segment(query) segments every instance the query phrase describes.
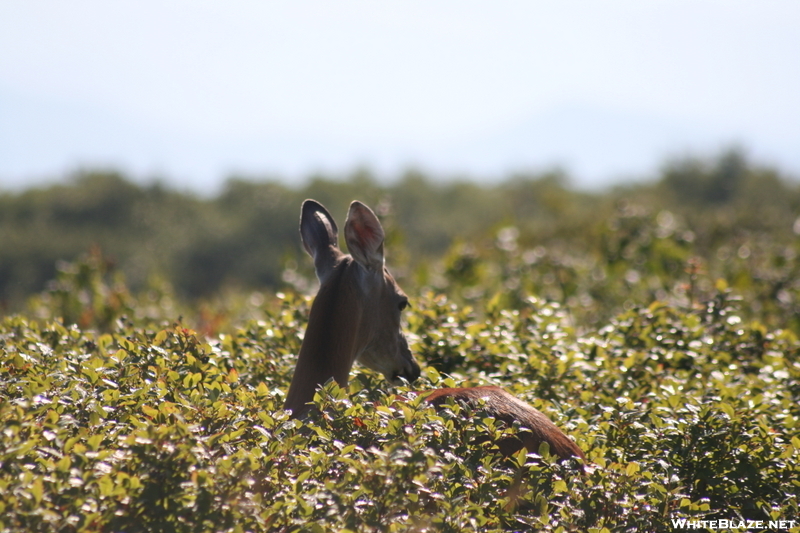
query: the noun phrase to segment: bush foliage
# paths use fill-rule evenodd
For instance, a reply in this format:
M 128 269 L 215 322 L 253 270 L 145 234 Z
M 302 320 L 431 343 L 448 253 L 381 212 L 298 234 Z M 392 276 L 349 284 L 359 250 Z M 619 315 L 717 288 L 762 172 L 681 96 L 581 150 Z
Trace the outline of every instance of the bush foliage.
M 442 257 L 413 262 L 401 234 L 402 201 L 383 212 L 390 265 L 394 257 L 413 306 L 406 312 L 406 332 L 424 376 L 411 386 L 394 387 L 372 372 L 356 367 L 347 388 L 329 382 L 315 397 L 316 408 L 307 420 L 292 420 L 282 409 L 312 300 L 293 287 L 276 293 L 232 291 L 201 301 L 185 301 L 163 277 L 129 286 L 123 273 L 96 248 L 79 261 L 59 263 L 55 278 L 18 314 L 7 314 L 0 323 L 0 531 L 281 531 L 674 531 L 677 519 L 795 521 L 791 531 L 800 531 L 800 361 L 796 210 L 788 193 L 778 215 L 756 217 L 736 203 L 754 176 L 769 183 L 770 175 L 749 170 L 733 155 L 710 166 L 694 163 L 666 170 L 661 184 L 600 199 L 582 197 L 546 180 L 503 184 L 522 211 L 539 201 L 545 218 L 510 217 L 448 248 Z M 575 460 L 557 462 L 546 451 L 503 457 L 485 437 L 511 432 L 481 410 L 452 403 L 435 412 L 415 392 L 440 387 L 498 384 L 549 415 L 587 454 L 586 470 Z M 684 194 L 680 202 L 703 201 L 709 210 L 666 208 L 669 194 Z M 305 265 L 296 264 L 289 285 L 310 288 Z M 581 203 L 602 203 L 581 215 Z
M 53 294 L 37 303 L 37 318 L 7 316 L 0 327 L 3 438 L 0 442 L 0 523 L 4 531 L 520 531 L 667 531 L 675 518 L 789 520 L 797 518 L 800 487 L 800 344 L 793 333 L 742 320 L 740 303 L 725 289 L 703 304 L 685 310 L 660 302 L 626 311 L 592 334 L 578 334 L 563 306 L 530 296 L 511 310 L 490 301 L 481 314 L 429 292 L 416 299 L 407 321 L 413 350 L 427 368 L 415 391 L 441 386 L 499 384 L 550 415 L 587 453 L 589 469 L 534 454 L 504 458 L 479 436 L 508 432 L 486 414 L 453 404 L 436 413 L 405 387 L 392 388 L 371 372 L 357 371 L 346 391 L 330 383 L 316 396 L 317 412 L 307 421 L 290 420 L 282 408 L 309 308 L 310 299 L 288 293 L 249 311 L 262 316 L 209 338 L 141 310 L 146 307 L 116 286 L 106 285 L 96 262 L 66 269 L 97 290 L 92 298 L 62 278 Z M 64 323 L 65 309 L 88 321 L 86 328 Z

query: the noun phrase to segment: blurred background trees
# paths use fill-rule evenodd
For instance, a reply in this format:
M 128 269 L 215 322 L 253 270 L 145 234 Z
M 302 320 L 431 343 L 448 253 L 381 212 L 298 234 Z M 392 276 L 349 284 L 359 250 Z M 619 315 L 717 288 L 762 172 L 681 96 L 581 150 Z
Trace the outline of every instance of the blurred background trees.
M 81 172 L 67 183 L 15 193 L 0 193 L 0 309 L 4 313 L 19 310 L 33 293 L 57 289 L 55 280 L 87 253 L 123 277 L 133 292 L 165 282 L 179 299 L 192 303 L 226 291 L 272 291 L 291 286 L 307 292 L 315 280 L 299 243 L 297 226 L 301 201 L 310 196 L 326 205 L 342 227 L 349 202 L 358 198 L 374 208 L 386 227 L 388 263 L 410 293 L 427 290 L 445 291 L 463 303 L 494 295 L 506 307 L 532 293 L 566 305 L 582 325 L 599 324 L 615 311 L 656 300 L 671 300 L 691 306 L 702 299 L 702 294 L 723 285 L 746 295 L 758 319 L 797 329 L 799 313 L 800 187 L 777 170 L 756 165 L 735 149 L 713 159 L 687 158 L 668 162 L 654 180 L 595 193 L 570 189 L 568 177 L 558 172 L 516 175 L 496 184 L 434 180 L 419 171 L 410 171 L 392 184 L 381 183 L 363 169 L 343 179 L 315 175 L 303 186 L 291 187 L 279 182 L 231 178 L 217 197 L 205 198 L 167 188 L 160 184 L 138 185 L 117 172 Z

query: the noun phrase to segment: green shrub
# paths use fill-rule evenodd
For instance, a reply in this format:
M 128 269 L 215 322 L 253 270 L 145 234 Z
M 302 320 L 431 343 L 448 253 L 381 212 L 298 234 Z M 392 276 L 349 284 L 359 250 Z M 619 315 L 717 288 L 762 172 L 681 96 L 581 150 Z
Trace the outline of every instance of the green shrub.
M 427 292 L 413 299 L 407 326 L 412 347 L 425 371 L 413 388 L 388 386 L 380 376 L 358 369 L 345 390 L 329 382 L 315 397 L 316 408 L 306 421 L 290 420 L 282 407 L 305 326 L 310 299 L 289 293 L 247 312 L 258 316 L 205 337 L 178 321 L 165 321 L 166 308 L 155 315 L 142 310 L 151 299 L 129 294 L 117 280 L 83 265 L 66 267 L 51 296 L 39 298 L 35 317 L 7 316 L 0 326 L 0 529 L 4 531 L 612 531 L 668 531 L 674 518 L 797 520 L 800 485 L 800 345 L 794 333 L 742 318 L 745 305 L 727 290 L 711 289 L 703 305 L 683 306 L 659 302 L 618 313 L 599 329 L 577 328 L 572 307 L 517 291 L 510 307 L 507 292 L 473 301 L 475 308 L 455 306 L 446 295 Z M 546 413 L 586 451 L 589 464 L 585 473 L 575 461 L 555 462 L 547 452 L 503 458 L 485 437 L 509 432 L 485 412 L 452 403 L 435 412 L 414 393 L 440 386 L 499 384 Z M 93 309 L 92 321 L 70 325 L 87 310 Z M 109 287 L 117 287 L 123 305 L 115 306 Z

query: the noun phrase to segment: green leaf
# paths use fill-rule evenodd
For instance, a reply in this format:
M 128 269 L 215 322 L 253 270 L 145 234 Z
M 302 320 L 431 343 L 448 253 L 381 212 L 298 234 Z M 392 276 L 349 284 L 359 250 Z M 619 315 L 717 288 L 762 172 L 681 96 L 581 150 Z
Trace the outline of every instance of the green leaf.
M 42 479 L 37 477 L 33 482 L 30 487 L 30 491 L 37 505 L 42 501 L 44 489 Z

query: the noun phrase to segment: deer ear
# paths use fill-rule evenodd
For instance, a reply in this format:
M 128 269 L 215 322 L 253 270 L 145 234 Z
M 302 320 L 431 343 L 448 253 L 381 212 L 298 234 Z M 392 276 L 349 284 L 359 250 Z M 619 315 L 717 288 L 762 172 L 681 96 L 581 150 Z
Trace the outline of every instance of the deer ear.
M 314 260 L 316 274 L 321 283 L 333 267 L 336 256 L 341 253 L 338 247 L 338 228 L 333 218 L 324 206 L 313 200 L 308 199 L 303 202 L 301 210 L 300 227 L 301 238 L 304 248 Z
M 384 260 L 383 244 L 385 236 L 384 231 L 377 217 L 370 208 L 358 201 L 353 201 L 350 206 L 349 213 L 345 225 L 345 238 L 349 252 L 357 262 L 371 270 L 379 272 L 383 272 Z

